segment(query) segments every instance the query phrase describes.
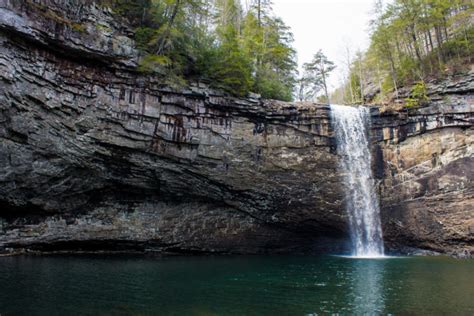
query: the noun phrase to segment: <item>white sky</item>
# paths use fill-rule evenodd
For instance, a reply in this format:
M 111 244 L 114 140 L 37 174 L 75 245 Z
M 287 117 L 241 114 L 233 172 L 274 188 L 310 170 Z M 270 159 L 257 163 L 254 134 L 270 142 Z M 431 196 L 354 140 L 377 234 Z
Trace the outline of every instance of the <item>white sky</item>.
M 341 85 L 345 58 L 345 48 L 348 44 L 353 55 L 358 49 L 365 50 L 369 43 L 368 34 L 370 15 L 375 0 L 273 0 L 275 15 L 281 17 L 286 24 L 291 27 L 295 40 L 294 45 L 298 53 L 298 60 L 300 67 L 305 62 L 310 61 L 313 56 L 320 48 L 338 67 L 329 79 L 330 91 Z

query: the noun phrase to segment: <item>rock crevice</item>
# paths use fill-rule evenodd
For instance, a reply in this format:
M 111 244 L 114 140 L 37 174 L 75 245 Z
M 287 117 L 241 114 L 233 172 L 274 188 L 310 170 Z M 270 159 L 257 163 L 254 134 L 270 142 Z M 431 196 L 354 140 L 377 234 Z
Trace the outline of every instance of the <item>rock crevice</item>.
M 17 1 L 0 0 L 0 182 L 0 246 L 4 251 L 101 250 L 124 250 L 174 252 L 255 253 L 298 251 L 341 251 L 347 248 L 347 230 L 343 188 L 327 106 L 261 100 L 258 96 L 235 98 L 198 83 L 177 89 L 162 84 L 162 79 L 136 72 L 137 54 L 128 30 L 115 21 L 109 11 L 89 1 L 81 1 L 81 5 L 59 0 Z M 456 98 L 458 104 L 442 102 L 429 108 L 403 113 L 373 113 L 372 138 L 387 244 L 394 247 L 422 247 L 444 252 L 472 250 L 473 219 L 472 148 L 473 105 L 462 87 L 462 98 Z

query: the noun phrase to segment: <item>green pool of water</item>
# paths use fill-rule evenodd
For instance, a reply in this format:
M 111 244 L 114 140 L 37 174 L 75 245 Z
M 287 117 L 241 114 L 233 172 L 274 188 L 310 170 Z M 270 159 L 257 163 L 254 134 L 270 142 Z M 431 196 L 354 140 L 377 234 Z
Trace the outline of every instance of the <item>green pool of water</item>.
M 135 257 L 68 256 L 64 257 L 12 257 L 0 258 L 0 315 L 231 315 L 322 315 L 336 313 L 343 315 L 378 315 L 382 314 L 407 315 L 474 315 L 474 260 L 458 260 L 441 257 L 396 258 L 388 259 L 356 259 L 328 256 L 204 257 L 151 258 Z

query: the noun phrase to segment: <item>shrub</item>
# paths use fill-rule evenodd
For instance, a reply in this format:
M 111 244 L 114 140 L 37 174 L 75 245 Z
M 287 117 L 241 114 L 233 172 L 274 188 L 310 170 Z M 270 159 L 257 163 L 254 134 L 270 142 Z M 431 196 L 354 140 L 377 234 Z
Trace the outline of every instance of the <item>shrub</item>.
M 418 81 L 413 87 L 411 93 L 409 97 L 405 99 L 405 107 L 410 108 L 414 108 L 426 105 L 426 104 L 429 100 L 427 93 L 426 85 L 424 81 Z

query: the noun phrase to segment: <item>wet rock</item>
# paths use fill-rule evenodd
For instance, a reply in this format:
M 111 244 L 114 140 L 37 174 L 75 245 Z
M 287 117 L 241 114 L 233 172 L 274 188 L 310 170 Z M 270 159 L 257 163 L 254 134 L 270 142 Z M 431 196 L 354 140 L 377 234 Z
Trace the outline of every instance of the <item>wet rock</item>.
M 3 208 L 0 214 L 5 220 L 0 241 L 7 248 L 45 249 L 43 245 L 83 245 L 101 241 L 108 245 L 114 240 L 158 251 L 173 249 L 181 251 L 238 252 L 251 253 L 305 248 L 318 248 L 318 237 L 333 237 L 336 242 L 346 238 L 345 215 L 341 207 L 342 198 L 334 154 L 329 150 L 330 138 L 328 108 L 311 106 L 299 109 L 294 104 L 263 102 L 257 94 L 245 99 L 234 98 L 201 85 L 179 90 L 159 84 L 155 78 L 145 76 L 123 66 L 134 63 L 127 41 L 114 42 L 119 33 L 107 13 L 92 4 L 83 6 L 87 21 L 106 23 L 112 30 L 101 31 L 100 36 L 70 31 L 68 21 L 59 35 L 52 31 L 57 23 L 43 16 L 43 4 L 58 14 L 63 1 L 38 1 L 40 6 L 3 1 L 1 28 L 0 73 L 2 92 L 0 96 L 0 197 Z M 78 50 L 98 63 L 70 56 Z M 75 21 L 71 16 L 74 6 L 66 6 L 64 20 Z
M 470 229 L 474 219 L 474 128 L 474 101 L 466 104 L 455 106 L 448 104 L 432 104 L 432 106 L 404 113 L 386 113 L 374 117 L 373 133 L 375 165 L 380 175 L 379 190 L 381 202 L 384 236 L 388 243 L 427 249 L 442 252 L 472 252 L 474 237 Z
M 122 250 L 191 253 L 258 253 L 298 251 L 342 251 L 348 247 L 347 217 L 344 210 L 344 193 L 327 106 L 266 101 L 253 94 L 246 98 L 235 98 L 200 83 L 179 90 L 161 84 L 159 78 L 142 75 L 135 70 L 136 54 L 126 28 L 92 1 L 41 0 L 24 2 L 0 0 L 0 224 L 0 248 L 13 253 L 27 251 Z M 472 248 L 473 205 L 472 102 L 468 100 L 461 105 L 441 102 L 417 111 L 385 113 L 373 112 L 374 169 L 378 179 L 386 241 L 395 248 L 399 245 L 449 252 Z M 454 97 L 455 88 L 450 88 L 449 96 Z

